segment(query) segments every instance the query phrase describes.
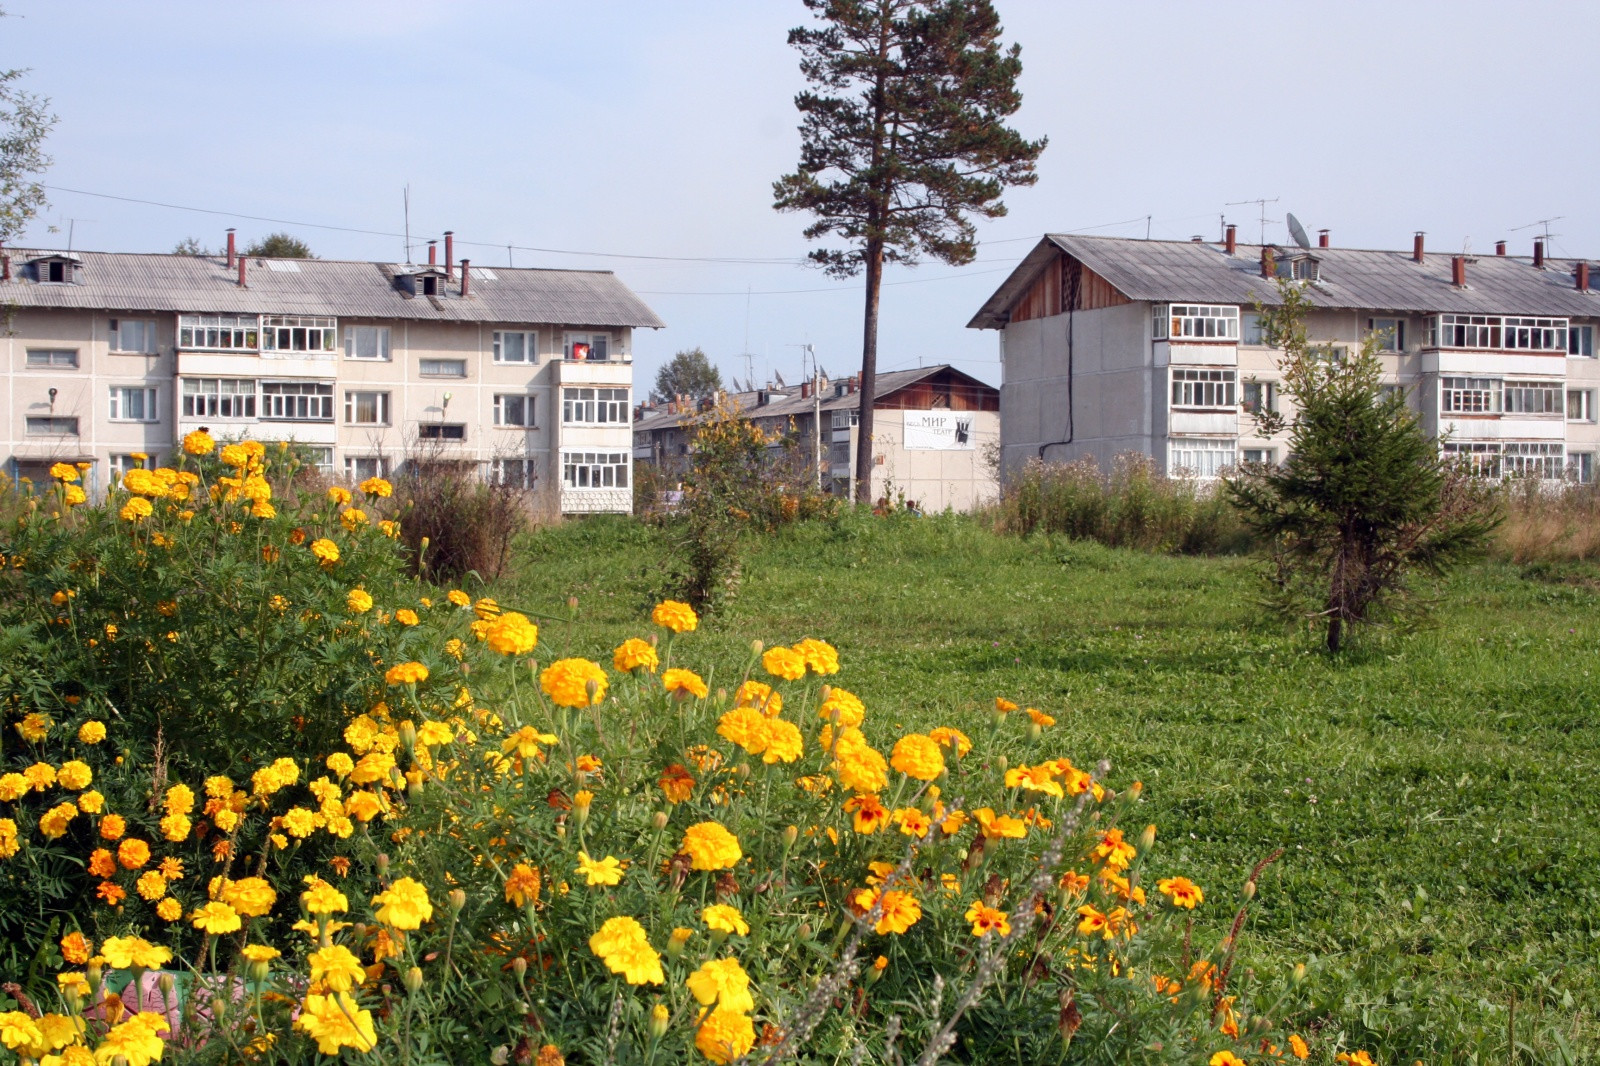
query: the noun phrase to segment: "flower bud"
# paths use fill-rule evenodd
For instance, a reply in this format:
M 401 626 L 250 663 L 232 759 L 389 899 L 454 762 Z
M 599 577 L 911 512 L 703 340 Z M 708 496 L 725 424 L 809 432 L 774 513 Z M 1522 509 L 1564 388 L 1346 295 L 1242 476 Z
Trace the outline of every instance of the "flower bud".
M 211 999 L 210 1006 L 213 1018 L 219 1020 L 223 1019 L 226 1013 L 228 1005 L 227 1000 L 219 996 Z
M 165 997 L 171 997 L 175 989 L 175 979 L 171 973 L 164 972 L 159 975 L 157 983 L 158 988 Z
M 597 702 L 597 696 L 599 689 L 599 682 L 591 680 L 586 683 L 586 689 L 588 704 L 592 706 Z
M 782 832 L 782 838 L 786 849 L 792 848 L 798 837 L 798 828 L 794 825 L 788 825 Z
M 576 612 L 579 604 L 578 598 L 575 596 L 569 596 L 567 600 L 567 606 L 570 611 Z
M 389 856 L 385 853 L 380 852 L 375 859 L 375 864 L 378 874 L 382 877 L 387 876 L 390 860 Z
M 741 762 L 735 769 L 736 776 L 743 780 L 748 779 L 751 773 L 750 765 L 746 762 Z
M 400 741 L 409 756 L 415 749 L 417 738 L 416 728 L 413 722 L 408 719 L 401 722 L 398 729 Z
M 1304 981 L 1307 971 L 1307 966 L 1303 963 L 1297 963 L 1292 972 L 1291 978 L 1293 986 L 1298 986 Z
M 1042 736 L 1042 728 L 1040 724 L 1036 722 L 1030 722 L 1027 728 L 1028 739 L 1036 741 Z
M 799 937 L 803 941 L 809 941 L 814 934 L 814 930 L 810 922 L 803 922 L 798 928 L 797 932 Z
M 1146 852 L 1152 848 L 1157 836 L 1157 827 L 1153 824 L 1146 827 L 1141 834 L 1138 843 L 1139 852 L 1143 853 Z
M 669 956 L 673 958 L 679 957 L 682 953 L 688 940 L 692 935 L 692 930 L 680 927 L 673 930 L 669 937 L 666 948 Z
M 1242 891 L 1242 898 L 1247 901 L 1253 899 L 1256 894 L 1257 886 L 1254 881 L 1247 881 L 1244 885 Z
M 510 1060 L 511 1049 L 509 1045 L 499 1045 L 492 1050 L 489 1061 L 495 1066 L 505 1066 Z
M 669 818 L 667 813 L 663 811 L 656 811 L 652 818 L 652 825 L 658 831 L 664 830 L 668 823 Z
M 1127 794 L 1130 799 L 1136 801 L 1141 797 L 1143 785 L 1141 781 L 1135 781 L 1128 787 Z
M 520 956 L 512 960 L 512 970 L 519 983 L 525 979 L 528 966 L 526 959 Z
M 751 641 L 750 646 L 751 650 L 754 655 L 760 655 L 764 649 L 764 642 L 758 638 Z
M 652 1038 L 658 1040 L 666 1034 L 670 1017 L 668 1009 L 662 1003 L 658 1003 L 653 1006 L 650 1014 L 649 1031 Z
M 100 995 L 100 979 L 101 973 L 99 960 L 94 959 L 89 959 L 89 966 L 88 975 L 89 981 L 89 990 L 91 997 Z
M 450 891 L 447 896 L 448 905 L 452 915 L 459 915 L 466 903 L 466 895 L 463 889 L 457 888 Z
M 582 828 L 588 820 L 593 799 L 593 793 L 586 789 L 580 789 L 574 794 L 572 812 L 577 825 Z
M 270 963 L 266 961 L 250 961 L 246 968 L 250 980 L 258 985 L 266 981 L 270 974 Z M 163 979 L 170 976 L 163 974 Z
M 411 966 L 403 976 L 403 984 L 409 994 L 416 995 L 420 990 L 423 983 L 423 973 L 419 966 Z
M 425 536 L 421 538 L 420 547 L 421 552 L 425 553 L 428 549 L 431 542 L 431 538 Z
M 996 758 L 996 765 L 1000 773 L 1003 774 L 1009 769 L 1009 760 L 1005 755 L 1001 755 Z
M 869 985 L 874 984 L 881 979 L 888 964 L 888 959 L 884 956 L 880 955 L 874 961 L 866 974 L 866 980 Z
M 423 795 L 423 782 L 419 779 L 409 781 L 407 787 L 407 796 L 412 802 L 416 802 L 420 801 Z

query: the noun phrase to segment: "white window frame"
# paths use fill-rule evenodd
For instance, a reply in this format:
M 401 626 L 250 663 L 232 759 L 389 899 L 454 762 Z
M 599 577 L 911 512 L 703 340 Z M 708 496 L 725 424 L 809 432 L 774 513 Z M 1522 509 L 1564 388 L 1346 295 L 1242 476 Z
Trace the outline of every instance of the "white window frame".
M 1171 374 L 1169 394 L 1172 408 L 1215 410 L 1237 410 L 1237 371 L 1232 368 L 1174 367 L 1170 368 Z
M 344 330 L 344 355 L 346 359 L 365 361 L 388 361 L 392 359 L 391 338 L 391 331 L 389 327 L 375 326 L 347 326 Z M 365 351 L 372 354 L 361 354 Z
M 387 391 L 346 389 L 344 393 L 344 425 L 388 426 L 392 424 L 391 394 Z M 376 414 L 374 419 L 360 419 L 356 417 L 365 401 L 362 397 L 372 397 L 371 404 Z
M 562 425 L 602 426 L 631 424 L 630 393 L 629 388 L 595 387 L 567 387 L 562 389 Z
M 1567 457 L 1567 478 L 1579 484 L 1590 484 L 1594 482 L 1595 472 L 1595 453 L 1591 451 L 1569 451 Z
M 109 389 L 109 420 L 117 422 L 150 423 L 159 422 L 158 388 L 142 386 L 112 385 Z M 138 406 L 142 413 L 136 417 L 127 412 L 135 405 L 129 401 L 133 399 L 134 393 L 138 395 Z
M 1373 317 L 1367 319 L 1367 330 L 1369 334 L 1377 335 L 1380 341 L 1379 352 L 1402 352 L 1406 350 L 1406 319 L 1397 317 Z
M 1237 439 L 1186 437 L 1173 436 L 1168 438 L 1168 475 L 1175 477 L 1184 476 L 1208 480 L 1217 477 L 1222 470 L 1237 464 Z
M 259 350 L 260 336 L 260 318 L 254 315 L 179 315 L 178 347 L 183 350 Z
M 506 365 L 538 365 L 538 331 L 509 331 L 494 331 L 492 339 L 492 359 L 495 364 Z M 507 340 L 512 337 L 519 338 L 521 353 L 519 358 L 511 358 L 506 354 Z
M 1439 380 L 1440 400 L 1440 410 L 1442 414 L 1489 415 L 1502 413 L 1502 383 L 1501 379 L 1458 376 L 1441 376 Z
M 351 455 L 344 458 L 345 477 L 349 480 L 358 482 L 373 477 L 387 477 L 389 470 L 389 461 L 383 456 Z
M 113 353 L 122 354 L 142 354 L 149 355 L 157 353 L 156 332 L 156 324 L 154 320 L 119 318 L 110 318 L 108 322 L 108 350 Z M 130 334 L 137 334 L 137 341 L 131 346 L 126 343 L 129 339 Z
M 518 489 L 531 489 L 537 481 L 537 469 L 536 460 L 531 458 L 496 458 L 491 461 L 490 472 L 491 484 Z
M 467 377 L 467 363 L 466 359 L 440 358 L 430 358 L 419 359 L 419 376 L 434 378 L 450 378 L 463 379 Z
M 263 353 L 287 353 L 292 357 L 305 353 L 309 355 L 331 354 L 336 350 L 337 322 L 336 318 L 317 316 L 266 316 L 262 322 L 261 340 Z
M 621 358 L 616 349 L 615 337 L 609 332 L 580 331 L 565 333 L 563 339 L 563 359 L 575 362 L 574 349 L 574 344 L 589 344 L 589 353 L 583 361 L 616 361 Z
M 123 476 L 131 469 L 154 469 L 158 465 L 156 455 L 146 452 L 144 460 L 135 459 L 131 453 L 112 453 L 109 458 L 109 472 L 112 486 L 118 484 Z
M 1589 324 L 1575 325 L 1569 323 L 1568 332 L 1568 345 L 1567 350 L 1569 357 L 1578 358 L 1595 358 L 1594 336 L 1595 327 Z
M 79 351 L 75 349 L 53 348 L 28 348 L 25 352 L 25 367 L 35 369 L 75 369 L 80 366 Z
M 29 436 L 80 436 L 79 419 L 75 416 L 25 416 L 25 433 Z
M 493 424 L 499 427 L 532 429 L 537 428 L 536 394 L 526 393 L 503 393 L 494 395 L 493 408 Z M 522 416 L 522 421 L 511 420 L 520 406 Z
M 1428 318 L 1428 347 L 1458 349 L 1500 350 L 1502 345 L 1503 318 L 1496 315 L 1441 314 Z
M 1266 340 L 1262 314 L 1253 312 L 1241 312 L 1240 343 L 1245 346 L 1262 347 L 1268 346 Z
M 260 384 L 260 416 L 263 420 L 278 421 L 332 423 L 334 419 L 334 390 L 332 382 L 263 380 Z M 306 413 L 300 414 L 302 408 Z
M 1247 448 L 1240 450 L 1241 463 L 1260 463 L 1267 466 L 1275 466 L 1276 449 L 1269 447 L 1263 448 Z
M 1595 421 L 1594 391 L 1590 389 L 1567 389 L 1566 394 L 1566 419 L 1570 422 L 1578 422 L 1591 423 Z
M 1278 390 L 1276 382 L 1255 380 L 1242 382 L 1239 387 L 1239 404 L 1242 410 L 1253 415 L 1263 412 L 1276 413 L 1278 402 Z M 1260 403 L 1253 407 L 1248 395 L 1252 389 L 1260 389 Z
M 1507 414 L 1560 417 L 1564 410 L 1563 384 L 1555 381 L 1539 381 L 1505 380 L 1502 386 L 1502 411 Z
M 1568 345 L 1567 334 L 1568 322 L 1567 318 L 1544 318 L 1508 316 L 1504 320 L 1503 344 L 1507 350 L 1566 352 Z
M 626 450 L 614 451 L 565 451 L 561 452 L 563 488 L 570 490 L 601 489 L 629 489 L 631 468 L 631 452 Z
M 188 419 L 228 420 L 240 421 L 256 419 L 258 390 L 256 379 L 185 377 L 181 379 L 181 416 Z
M 1566 461 L 1564 444 L 1559 442 L 1508 441 L 1503 443 L 1501 470 L 1505 477 L 1533 476 L 1543 480 L 1562 480 L 1565 473 Z
M 1211 341 L 1230 341 L 1236 344 L 1240 337 L 1240 309 L 1234 305 L 1194 304 L 1170 304 L 1167 310 L 1167 325 L 1162 335 L 1174 342 Z

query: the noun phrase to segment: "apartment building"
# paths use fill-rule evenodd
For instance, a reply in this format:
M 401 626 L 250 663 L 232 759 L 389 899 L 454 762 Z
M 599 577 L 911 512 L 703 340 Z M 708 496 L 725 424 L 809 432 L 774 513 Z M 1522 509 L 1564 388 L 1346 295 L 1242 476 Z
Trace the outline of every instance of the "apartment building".
M 967 511 L 998 496 L 998 483 L 990 457 L 1000 438 L 1000 394 L 996 388 L 947 364 L 878 374 L 874 413 L 872 500 L 900 497 L 924 509 Z M 861 398 L 855 377 L 842 381 L 821 380 L 788 387 L 776 386 L 730 394 L 725 398 L 763 429 L 776 434 L 793 434 L 798 443 L 801 467 L 819 473 L 823 490 L 847 499 L 853 498 Z M 634 427 L 634 460 L 654 463 L 671 476 L 687 461 L 694 421 L 709 405 L 685 400 L 638 407 Z
M 446 235 L 444 262 L 405 264 L 304 259 L 251 259 L 235 254 L 230 230 L 228 255 L 211 257 L 9 249 L 0 254 L 0 303 L 9 318 L 3 339 L 7 415 L 0 433 L 5 472 L 41 482 L 54 461 L 89 463 L 86 485 L 99 491 L 130 466 L 163 463 L 184 434 L 203 425 L 220 438 L 296 441 L 308 447 L 324 472 L 353 479 L 394 473 L 405 462 L 447 463 L 532 492 L 542 507 L 566 513 L 631 511 L 632 331 L 664 323 L 609 271 L 488 268 L 454 260 L 453 235 Z
M 1491 256 L 1427 252 L 1421 232 L 1409 252 L 1334 248 L 1325 229 L 1314 247 L 1241 246 L 1231 225 L 1220 242 L 1138 240 L 1072 235 L 1046 235 L 971 320 L 968 327 L 998 331 L 1002 356 L 1003 466 L 1009 470 L 1030 459 L 1066 460 L 1089 455 L 1106 465 L 1120 452 L 1145 452 L 1166 472 L 1207 478 L 1240 461 L 1283 461 L 1287 438 L 1259 436 L 1253 414 L 1261 405 L 1293 415 L 1280 396 L 1279 352 L 1265 345 L 1255 307 L 1277 305 L 1279 278 L 1300 283 L 1312 308 L 1305 321 L 1311 342 L 1328 346 L 1335 359 L 1378 334 L 1384 384 L 1404 391 L 1428 432 L 1445 437 L 1444 452 L 1464 457 L 1484 476 L 1522 475 L 1592 481 L 1600 442 L 1595 405 L 1600 376 L 1594 339 L 1600 308 L 1588 262 L 1549 258 L 1542 241 L 1533 241 L 1532 256 L 1511 256 L 1502 241 Z

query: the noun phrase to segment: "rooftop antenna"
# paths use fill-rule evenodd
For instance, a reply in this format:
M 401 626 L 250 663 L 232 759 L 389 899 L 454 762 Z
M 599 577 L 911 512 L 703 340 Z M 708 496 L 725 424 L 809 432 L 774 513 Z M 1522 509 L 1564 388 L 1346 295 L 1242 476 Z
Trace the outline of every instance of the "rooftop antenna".
M 747 300 L 743 349 L 739 357 L 744 359 L 746 366 L 746 391 L 750 391 L 753 374 L 753 363 L 754 353 L 751 352 L 749 342 L 749 333 L 751 302 L 751 287 L 747 282 Z
M 1291 236 L 1300 248 L 1309 250 L 1312 246 L 1305 230 L 1294 214 L 1291 212 L 1286 215 L 1286 225 Z
M 77 221 L 92 222 L 96 220 L 68 218 L 69 226 L 69 237 L 66 249 L 69 253 L 73 250 L 73 241 L 75 229 L 75 225 Z
M 507 247 L 508 259 L 508 267 L 514 267 L 513 246 L 512 244 L 508 243 Z
M 1260 215 L 1260 244 L 1265 245 L 1265 225 L 1267 224 L 1266 205 L 1279 202 L 1277 197 L 1272 198 L 1257 198 L 1244 201 L 1229 202 L 1224 206 L 1241 206 L 1249 204 L 1258 204 Z
M 1550 223 L 1562 220 L 1565 216 L 1556 216 L 1549 218 L 1537 220 L 1525 225 L 1512 228 L 1511 233 L 1536 227 L 1543 227 L 1543 238 L 1548 247 L 1553 236 L 1558 236 L 1550 232 Z
M 409 182 L 403 187 L 404 221 L 404 249 L 405 263 L 409 265 L 412 261 L 409 231 Z

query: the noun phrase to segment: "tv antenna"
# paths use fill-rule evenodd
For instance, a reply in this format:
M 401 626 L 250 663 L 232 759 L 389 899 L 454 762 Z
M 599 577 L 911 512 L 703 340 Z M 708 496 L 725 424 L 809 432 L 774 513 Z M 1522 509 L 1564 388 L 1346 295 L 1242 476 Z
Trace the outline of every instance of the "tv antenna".
M 1550 233 L 1550 223 L 1562 220 L 1565 216 L 1556 216 L 1551 218 L 1541 219 L 1522 226 L 1511 228 L 1510 233 L 1539 227 L 1543 227 L 1543 238 L 1547 247 L 1555 234 Z
M 1287 228 L 1291 236 L 1300 248 L 1309 250 L 1311 246 L 1309 238 L 1304 228 L 1294 214 L 1290 212 L 1286 217 Z
M 747 282 L 747 300 L 743 349 L 739 357 L 745 361 L 746 369 L 746 391 L 753 390 L 753 363 L 754 353 L 750 351 L 749 338 L 750 317 L 751 309 L 751 287 Z
M 1266 205 L 1277 203 L 1279 198 L 1259 198 L 1234 202 L 1229 202 L 1224 206 L 1241 206 L 1251 204 L 1257 204 L 1259 211 L 1260 233 L 1260 244 L 1265 245 L 1265 229 L 1268 219 L 1266 212 Z
M 405 263 L 409 265 L 412 261 L 409 231 L 409 182 L 403 188 L 404 237 L 404 249 Z
M 69 253 L 73 250 L 73 246 L 76 223 L 80 221 L 87 222 L 94 222 L 94 220 L 67 218 L 69 225 L 69 236 L 66 249 Z

